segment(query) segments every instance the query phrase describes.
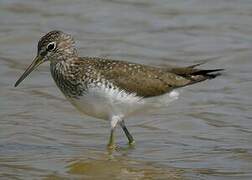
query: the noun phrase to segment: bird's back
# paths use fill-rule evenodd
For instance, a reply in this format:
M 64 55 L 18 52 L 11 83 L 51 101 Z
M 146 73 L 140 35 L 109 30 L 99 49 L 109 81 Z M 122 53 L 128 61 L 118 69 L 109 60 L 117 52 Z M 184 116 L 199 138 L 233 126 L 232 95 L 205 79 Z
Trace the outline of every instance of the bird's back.
M 221 71 L 222 69 L 207 70 L 197 69 L 195 68 L 197 65 L 185 67 L 175 67 L 171 68 L 165 67 L 161 68 L 123 61 L 119 61 L 100 58 L 91 58 L 83 57 L 79 62 L 78 60 L 79 66 L 83 66 L 83 71 L 88 71 L 88 75 L 95 73 L 99 78 L 104 79 L 120 89 L 124 90 L 129 93 L 133 93 L 141 97 L 149 97 L 158 96 L 169 92 L 174 89 L 192 84 L 216 77 L 218 74 L 212 72 Z

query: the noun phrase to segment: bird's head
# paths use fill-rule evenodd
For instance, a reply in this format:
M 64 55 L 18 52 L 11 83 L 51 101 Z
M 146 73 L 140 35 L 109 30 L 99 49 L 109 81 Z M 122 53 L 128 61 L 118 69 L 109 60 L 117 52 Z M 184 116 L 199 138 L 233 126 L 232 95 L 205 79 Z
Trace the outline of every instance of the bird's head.
M 71 35 L 61 32 L 63 31 L 54 30 L 56 31 L 51 31 L 45 35 L 39 40 L 37 50 L 37 55 L 33 61 L 30 65 L 25 71 L 15 84 L 15 87 L 19 85 L 29 74 L 41 64 L 44 62 L 48 61 L 53 62 L 64 61 L 71 58 L 76 56 L 77 54 L 76 50 L 74 46 L 74 41 Z

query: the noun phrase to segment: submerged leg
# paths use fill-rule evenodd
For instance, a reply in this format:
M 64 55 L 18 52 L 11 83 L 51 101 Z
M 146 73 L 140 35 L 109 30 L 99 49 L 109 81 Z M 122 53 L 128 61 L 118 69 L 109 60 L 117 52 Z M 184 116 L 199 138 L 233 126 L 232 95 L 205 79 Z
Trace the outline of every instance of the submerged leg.
M 108 148 L 114 149 L 115 147 L 115 139 L 114 134 L 116 126 L 118 122 L 119 121 L 121 120 L 120 116 L 113 116 L 111 119 L 111 128 L 109 140 L 107 147 L 108 145 Z
M 135 142 L 132 135 L 131 135 L 126 126 L 124 120 L 121 120 L 120 122 L 120 126 L 121 126 L 128 139 L 130 145 L 133 145 Z
M 111 129 L 110 134 L 109 141 L 107 147 L 108 145 L 108 148 L 114 149 L 115 147 L 115 139 L 114 134 L 115 128 L 113 129 Z

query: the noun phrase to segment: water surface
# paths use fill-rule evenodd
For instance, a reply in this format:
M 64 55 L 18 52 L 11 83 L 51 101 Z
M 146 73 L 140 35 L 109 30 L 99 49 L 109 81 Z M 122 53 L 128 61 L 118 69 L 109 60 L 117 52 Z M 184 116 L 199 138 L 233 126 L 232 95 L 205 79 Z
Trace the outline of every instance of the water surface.
M 0 4 L 0 148 L 0 179 L 128 179 L 252 179 L 252 173 L 252 59 L 252 2 L 248 0 L 233 1 L 221 0 L 172 0 L 168 1 L 160 0 L 151 1 L 139 0 L 86 0 L 64 1 L 2 0 Z M 72 34 L 76 40 L 80 56 L 98 56 L 154 65 L 175 64 L 182 66 L 205 62 L 204 68 L 226 68 L 225 73 L 219 78 L 181 89 L 181 97 L 167 109 L 161 109 L 150 115 L 128 119 L 127 124 L 137 142 L 135 148 L 128 148 L 126 139 L 119 127 L 117 131 L 117 141 L 120 148 L 111 154 L 106 149 L 109 132 L 109 123 L 81 115 L 67 102 L 55 85 L 49 72 L 48 63 L 35 70 L 17 89 L 12 86 L 36 54 L 36 47 L 38 39 L 47 32 L 56 29 L 62 30 Z

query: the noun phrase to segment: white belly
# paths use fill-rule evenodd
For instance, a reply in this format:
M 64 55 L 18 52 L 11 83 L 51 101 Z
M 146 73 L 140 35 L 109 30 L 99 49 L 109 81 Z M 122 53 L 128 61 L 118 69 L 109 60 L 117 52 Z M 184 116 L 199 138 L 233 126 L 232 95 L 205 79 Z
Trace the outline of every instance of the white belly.
M 178 98 L 178 93 L 174 91 L 163 95 L 149 98 L 144 98 L 140 97 L 135 94 L 130 94 L 122 90 L 116 89 L 110 89 L 103 87 L 98 88 L 94 86 L 93 88 L 89 88 L 88 92 L 81 97 L 80 95 L 78 99 L 74 98 L 68 98 L 71 103 L 80 111 L 87 115 L 98 118 L 108 120 L 115 115 L 119 115 L 125 117 L 127 117 L 131 115 L 136 114 L 142 113 L 149 109 L 157 108 L 168 105 L 172 101 Z

